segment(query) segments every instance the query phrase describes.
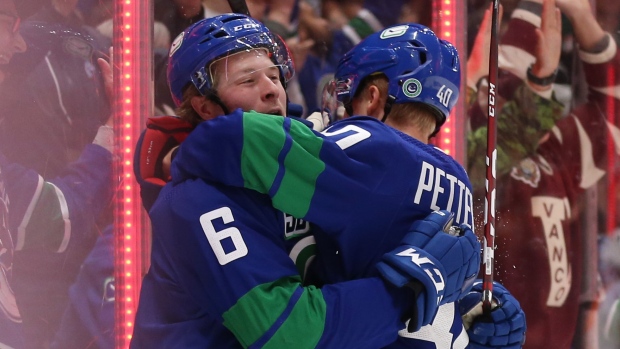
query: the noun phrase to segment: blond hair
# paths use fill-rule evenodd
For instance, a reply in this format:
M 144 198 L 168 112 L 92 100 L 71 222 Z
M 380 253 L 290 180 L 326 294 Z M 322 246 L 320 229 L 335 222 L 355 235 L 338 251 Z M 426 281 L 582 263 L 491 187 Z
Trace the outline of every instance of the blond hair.
M 388 118 L 393 126 L 406 125 L 410 123 L 422 131 L 423 134 L 431 135 L 435 132 L 437 125 L 437 120 L 435 116 L 436 111 L 429 105 L 419 102 L 411 102 L 407 103 L 394 104 Z
M 190 84 L 183 93 L 183 98 L 180 106 L 175 111 L 178 117 L 183 120 L 188 122 L 194 126 L 198 125 L 200 122 L 204 121 L 201 117 L 196 111 L 193 107 L 191 101 L 194 97 L 198 97 L 207 98 L 202 96 L 196 87 L 192 84 Z

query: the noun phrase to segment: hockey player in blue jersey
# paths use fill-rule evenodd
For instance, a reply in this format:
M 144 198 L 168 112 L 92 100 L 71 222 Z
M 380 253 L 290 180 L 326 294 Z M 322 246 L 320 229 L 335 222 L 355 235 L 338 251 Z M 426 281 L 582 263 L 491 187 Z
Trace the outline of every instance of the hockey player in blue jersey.
M 270 195 L 274 206 L 318 225 L 321 229 L 314 232 L 319 252 L 311 268 L 322 282 L 330 283 L 377 275 L 373 265 L 379 261 L 381 275 L 398 286 L 408 282 L 395 255 L 404 251 L 401 247 L 381 259 L 381 255 L 397 245 L 414 219 L 420 219 L 433 210 L 442 209 L 452 210 L 458 223 L 472 224 L 471 187 L 462 167 L 442 152 L 426 144 L 431 136 L 439 130 L 457 99 L 460 76 L 458 56 L 450 44 L 438 40 L 428 28 L 416 25 L 394 26 L 372 35 L 341 60 L 336 77 L 337 97 L 343 101 L 349 115 L 370 115 L 370 117 L 353 117 L 337 123 L 319 135 L 289 119 L 240 111 L 200 124 L 180 147 L 172 169 L 174 183 L 201 178 L 256 190 Z M 473 347 L 519 347 L 524 339 L 525 319 L 517 303 L 503 287 L 497 285 L 496 296 L 504 302 L 494 312 L 495 323 L 476 322 L 469 332 Z M 468 338 L 462 330 L 459 310 L 450 305 L 441 308 L 433 325 L 412 334 L 403 329 L 400 340 L 392 347 L 465 347 Z M 462 310 L 469 310 L 473 299 L 479 299 L 480 289 L 478 285 L 476 291 L 465 298 Z M 421 313 L 411 327 L 430 322 Z M 415 240 L 408 240 L 408 248 L 415 245 Z
M 285 216 L 272 208 L 269 197 L 249 190 L 224 186 L 198 179 L 166 184 L 150 212 L 153 225 L 151 265 L 143 283 L 131 346 L 135 348 L 174 347 L 215 347 L 220 348 L 251 347 L 282 348 L 286 347 L 381 348 L 394 341 L 398 330 L 403 327 L 402 316 L 410 317 L 413 308 L 420 314 L 434 313 L 438 305 L 457 297 L 468 289 L 465 280 L 474 276 L 479 268 L 479 245 L 469 228 L 460 237 L 443 233 L 444 226 L 451 222 L 449 214 L 435 214 L 417 229 L 428 241 L 421 241 L 416 247 L 436 264 L 418 264 L 402 261 L 403 274 L 423 284 L 421 289 L 427 302 L 416 304 L 412 290 L 388 285 L 377 276 L 316 287 L 302 285 L 299 272 L 289 255 L 301 257 L 306 240 L 297 238 L 303 231 L 293 231 L 287 234 Z M 175 42 L 171 51 L 170 83 L 177 99 L 192 108 L 201 117 L 207 119 L 222 115 L 238 102 L 243 108 L 283 115 L 286 111 L 285 80 L 290 64 L 285 52 L 278 50 L 278 44 L 260 23 L 241 15 L 224 15 L 200 22 L 186 30 Z M 457 263 L 441 264 L 448 259 L 445 249 L 452 247 L 452 252 L 463 256 Z M 436 287 L 432 273 L 440 273 L 445 283 Z

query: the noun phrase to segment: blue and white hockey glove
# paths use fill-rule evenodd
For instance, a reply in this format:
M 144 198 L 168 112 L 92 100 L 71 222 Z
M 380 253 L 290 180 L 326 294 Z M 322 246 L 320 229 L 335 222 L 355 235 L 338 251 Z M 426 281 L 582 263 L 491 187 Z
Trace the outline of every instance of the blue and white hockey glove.
M 423 220 L 417 221 L 413 224 L 410 232 L 401 241 L 402 245 L 383 256 L 377 267 L 380 273 L 386 281 L 398 287 L 408 286 L 414 290 L 416 299 L 416 304 L 412 312 L 408 327 L 409 332 L 414 332 L 432 321 L 440 305 L 458 300 L 461 296 L 469 291 L 479 270 L 481 249 L 480 244 L 469 226 L 452 227 L 453 216 L 449 211 L 434 211 Z
M 462 298 L 459 302 L 459 308 L 462 314 L 463 322 L 469 337 L 469 342 L 468 349 L 516 349 L 521 348 L 525 341 L 526 327 L 526 320 L 525 315 L 518 302 L 510 293 L 507 289 L 497 282 L 493 282 L 493 298 L 491 316 L 491 320 L 482 316 L 482 280 L 477 279 L 473 286 L 471 291 Z

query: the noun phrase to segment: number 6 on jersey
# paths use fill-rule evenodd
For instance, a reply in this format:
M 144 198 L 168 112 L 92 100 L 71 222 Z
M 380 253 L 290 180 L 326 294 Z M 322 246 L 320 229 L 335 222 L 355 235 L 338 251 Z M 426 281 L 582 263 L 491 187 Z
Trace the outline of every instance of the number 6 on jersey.
M 216 230 L 213 224 L 213 220 L 221 219 L 225 225 L 234 221 L 232 213 L 229 207 L 221 207 L 221 208 L 208 212 L 200 216 L 200 223 L 209 242 L 220 265 L 224 265 L 239 258 L 246 256 L 248 252 L 248 248 L 242 238 L 241 233 L 237 228 L 233 227 L 227 228 L 220 231 Z M 234 247 L 231 251 L 227 252 L 222 244 L 222 240 L 230 238 Z

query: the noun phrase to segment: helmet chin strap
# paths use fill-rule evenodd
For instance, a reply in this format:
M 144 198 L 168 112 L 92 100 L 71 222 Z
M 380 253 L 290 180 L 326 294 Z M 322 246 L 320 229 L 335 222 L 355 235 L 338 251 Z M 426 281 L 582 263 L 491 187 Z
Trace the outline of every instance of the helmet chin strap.
M 204 96 L 220 106 L 224 113 L 224 115 L 226 115 L 230 114 L 230 113 L 229 109 L 225 106 L 221 99 L 217 94 L 215 91 L 210 91 Z
M 446 120 L 444 116 L 440 112 L 436 111 L 434 114 L 436 119 L 436 127 L 435 131 L 431 134 L 429 138 L 431 137 L 435 137 L 442 127 Z
M 381 120 L 384 124 L 391 110 L 395 100 L 395 97 L 393 96 L 388 96 L 386 102 L 384 106 L 384 115 L 382 119 Z

